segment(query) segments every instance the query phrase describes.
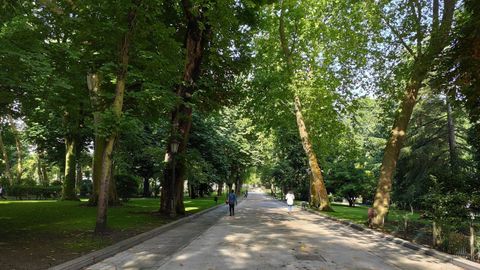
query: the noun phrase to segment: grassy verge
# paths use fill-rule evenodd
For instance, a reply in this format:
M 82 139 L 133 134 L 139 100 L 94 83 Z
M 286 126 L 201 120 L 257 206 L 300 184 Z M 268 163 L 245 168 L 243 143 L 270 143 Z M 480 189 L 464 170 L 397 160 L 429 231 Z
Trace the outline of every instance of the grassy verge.
M 112 207 L 108 209 L 108 226 L 111 232 L 103 237 L 93 237 L 93 229 L 95 224 L 96 212 L 96 207 L 87 207 L 85 202 L 55 201 L 51 200 L 7 201 L 0 201 L 0 254 L 0 264 L 9 269 L 43 269 L 81 255 L 104 247 L 137 234 L 144 232 L 172 221 L 172 219 L 157 214 L 159 207 L 159 199 L 145 199 L 133 199 L 119 207 Z M 212 197 L 193 199 L 186 198 L 184 202 L 188 215 L 216 205 Z
M 332 203 L 332 207 L 335 212 L 324 212 L 324 214 L 335 217 L 339 219 L 349 220 L 355 223 L 360 224 L 366 224 L 368 217 L 368 206 L 360 206 L 350 207 L 347 205 Z M 387 220 L 392 223 L 403 222 L 406 217 L 410 221 L 419 221 L 420 215 L 415 212 L 412 215 L 410 212 L 401 210 L 390 210 Z

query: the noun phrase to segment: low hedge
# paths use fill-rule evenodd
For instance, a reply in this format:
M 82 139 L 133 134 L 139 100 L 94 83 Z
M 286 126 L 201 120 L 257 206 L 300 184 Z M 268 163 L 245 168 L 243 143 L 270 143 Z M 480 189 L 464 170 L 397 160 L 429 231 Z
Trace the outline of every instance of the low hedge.
M 36 199 L 40 199 L 57 198 L 61 194 L 62 186 L 47 186 L 49 187 L 41 186 L 30 186 L 18 185 L 14 185 L 7 190 L 7 194 L 10 196 L 14 196 L 18 199 L 23 199 L 24 197 L 28 198 L 35 197 Z

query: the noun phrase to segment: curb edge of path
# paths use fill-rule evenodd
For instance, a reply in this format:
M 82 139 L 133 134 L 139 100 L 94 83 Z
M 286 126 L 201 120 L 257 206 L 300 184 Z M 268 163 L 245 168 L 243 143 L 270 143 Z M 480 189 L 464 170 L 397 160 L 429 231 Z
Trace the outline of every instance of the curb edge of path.
M 118 253 L 126 250 L 166 231 L 173 227 L 184 223 L 223 206 L 225 204 L 220 204 L 201 211 L 181 218 L 172 222 L 170 222 L 162 226 L 126 239 L 104 248 L 87 254 L 55 266 L 48 268 L 50 270 L 78 270 L 97 263 Z
M 374 234 L 378 236 L 387 241 L 393 242 L 404 247 L 411 249 L 419 253 L 434 257 L 443 261 L 448 262 L 468 270 L 480 270 L 480 264 L 468 260 L 463 258 L 448 254 L 429 248 L 422 246 L 400 238 L 395 237 L 391 235 L 376 231 L 361 225 L 345 220 L 343 220 L 333 217 L 327 215 L 311 209 L 306 209 L 308 212 L 319 215 L 328 219 L 352 228 L 356 230 L 361 231 L 367 234 Z

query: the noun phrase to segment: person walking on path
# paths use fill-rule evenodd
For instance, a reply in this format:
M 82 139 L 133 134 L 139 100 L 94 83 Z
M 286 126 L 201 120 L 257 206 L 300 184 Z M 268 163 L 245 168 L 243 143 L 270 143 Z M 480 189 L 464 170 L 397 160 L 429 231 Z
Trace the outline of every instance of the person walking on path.
M 288 212 L 290 213 L 292 210 L 294 202 L 295 197 L 293 193 L 291 192 L 293 191 L 289 191 L 286 196 L 285 198 L 287 202 Z
M 236 196 L 233 189 L 232 189 L 228 195 L 228 200 L 230 216 L 234 216 L 234 207 L 237 202 L 237 200 Z

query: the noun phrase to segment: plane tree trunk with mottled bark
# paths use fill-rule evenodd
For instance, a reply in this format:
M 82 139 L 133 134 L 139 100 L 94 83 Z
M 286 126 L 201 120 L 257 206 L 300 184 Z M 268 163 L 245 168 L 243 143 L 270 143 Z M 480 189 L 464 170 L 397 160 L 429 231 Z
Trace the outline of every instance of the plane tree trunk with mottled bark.
M 328 195 L 321 170 L 316 156 L 313 149 L 308 133 L 302 113 L 300 99 L 298 95 L 294 94 L 295 113 L 297 125 L 301 139 L 303 148 L 308 159 L 308 163 L 312 174 L 312 179 L 310 188 L 311 192 L 310 205 L 318 208 L 322 211 L 333 211 L 330 205 Z M 284 18 L 284 9 L 285 11 L 284 1 L 281 1 L 281 6 L 279 26 L 280 43 L 286 62 L 288 73 L 290 77 L 293 77 L 293 65 L 292 52 L 288 45 L 288 41 L 285 33 Z
M 300 99 L 295 95 L 295 112 L 297 121 L 297 125 L 299 130 L 300 136 L 304 150 L 307 156 L 312 175 L 310 201 L 311 205 L 318 208 L 322 211 L 334 211 L 330 206 L 328 195 L 324 182 L 323 176 L 317 160 L 316 156 L 309 138 L 308 134 L 303 118 L 301 111 L 301 106 Z
M 167 146 L 167 165 L 164 171 L 164 180 L 162 186 L 162 193 L 160 207 L 160 211 L 171 216 L 181 215 L 185 214 L 185 208 L 183 202 L 183 192 L 186 173 L 186 164 L 184 158 L 186 151 L 192 120 L 192 109 L 190 105 L 191 98 L 195 90 L 195 84 L 200 75 L 200 69 L 205 47 L 210 34 L 210 26 L 207 21 L 203 10 L 200 8 L 194 12 L 191 1 L 187 0 L 182 0 L 182 6 L 185 16 L 187 28 L 184 46 L 185 47 L 186 55 L 182 81 L 174 90 L 176 95 L 180 100 L 171 113 L 171 129 L 169 142 Z M 171 145 L 174 142 L 178 143 L 178 152 L 173 154 Z
M 418 93 L 422 86 L 431 68 L 434 61 L 439 55 L 448 42 L 448 36 L 451 28 L 456 0 L 444 0 L 444 5 L 441 23 L 439 25 L 438 12 L 438 0 L 434 2 L 434 14 L 436 14 L 432 20 L 432 33 L 427 47 L 423 51 L 421 41 L 418 41 L 416 54 L 411 56 L 415 58 L 408 82 L 404 92 L 405 94 L 402 101 L 384 151 L 384 155 L 381 166 L 379 179 L 375 195 L 374 203 L 373 207 L 375 211 L 376 215 L 371 224 L 376 227 L 383 227 L 384 223 L 384 219 L 388 211 L 393 178 L 399 155 L 405 139 L 408 125 L 415 105 L 418 97 Z M 404 43 L 402 43 L 408 51 L 412 54 L 413 50 Z M 416 36 L 423 36 L 423 33 L 418 32 Z M 397 34 L 397 38 L 402 41 L 401 36 Z M 424 31 L 420 27 L 418 31 Z M 417 16 L 417 20 L 422 19 Z

